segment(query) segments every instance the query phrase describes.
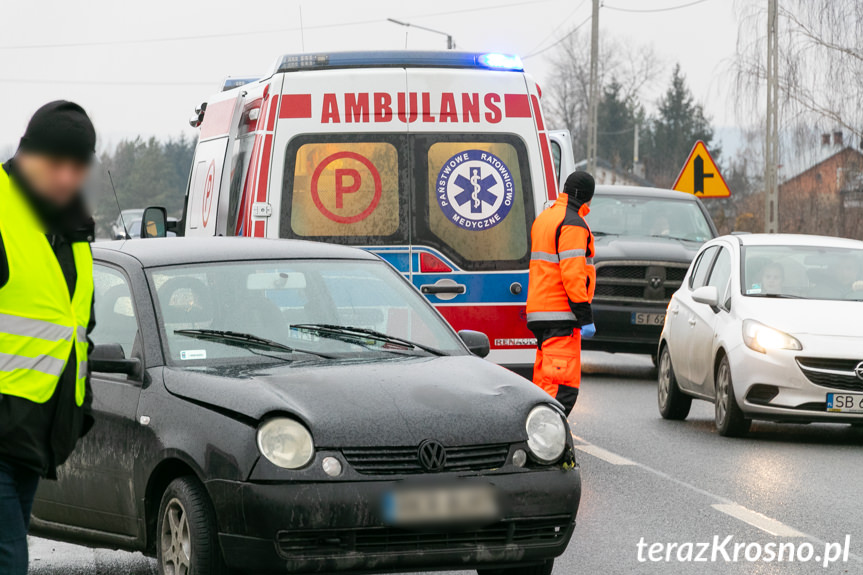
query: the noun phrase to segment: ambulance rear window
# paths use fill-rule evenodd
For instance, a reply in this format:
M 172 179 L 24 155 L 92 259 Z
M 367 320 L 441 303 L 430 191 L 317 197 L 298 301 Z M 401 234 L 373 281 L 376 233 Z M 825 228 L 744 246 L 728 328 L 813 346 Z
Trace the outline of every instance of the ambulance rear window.
M 384 241 L 407 241 L 407 202 L 403 200 L 403 170 L 400 150 L 404 150 L 404 138 L 399 136 L 379 136 L 371 135 L 358 138 L 344 135 L 340 138 L 324 137 L 295 139 L 288 147 L 284 189 L 291 192 L 284 198 L 290 229 L 290 236 L 359 245 L 378 244 Z
M 529 227 L 534 218 L 534 212 L 526 152 L 523 142 L 514 136 L 488 136 L 475 140 L 463 140 L 464 136 L 418 136 L 415 143 L 418 180 L 421 174 L 425 181 L 417 183 L 420 218 L 414 243 L 428 245 L 440 249 L 464 269 L 508 269 L 526 263 L 529 253 Z M 423 184 L 428 187 L 424 193 L 419 193 Z

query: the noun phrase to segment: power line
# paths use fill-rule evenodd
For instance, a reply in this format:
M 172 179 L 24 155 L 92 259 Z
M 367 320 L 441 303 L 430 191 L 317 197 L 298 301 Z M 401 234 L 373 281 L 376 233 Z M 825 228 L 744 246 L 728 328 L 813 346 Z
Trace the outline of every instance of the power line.
M 87 80 L 40 79 L 8 78 L 0 78 L 0 83 L 42 84 L 85 85 L 128 86 L 178 86 L 182 85 L 197 86 L 205 86 L 217 87 L 218 82 L 210 81 L 178 81 L 174 82 L 168 81 L 125 81 L 95 80 L 91 81 Z
M 207 34 L 176 36 L 156 38 L 123 39 L 94 41 L 36 44 L 12 45 L 0 46 L 0 50 L 19 50 L 109 46 L 120 45 L 133 45 L 155 43 L 214 39 L 294 32 L 301 32 L 305 30 L 326 29 L 345 27 L 369 25 L 384 22 L 384 19 L 368 19 L 348 22 L 263 30 L 238 32 L 226 32 Z M 408 16 L 413 19 L 448 15 L 512 7 L 530 4 L 546 3 L 558 0 L 523 0 L 507 4 L 492 5 Z
M 578 11 L 584 4 L 588 0 L 582 0 L 558 25 L 553 28 L 551 32 L 548 34 L 530 50 L 531 53 L 537 49 L 544 44 L 547 40 L 555 35 Z
M 634 9 L 611 6 L 603 3 L 603 8 L 604 8 L 616 11 L 634 13 L 653 13 L 670 11 L 690 7 L 707 1 L 709 0 L 694 0 L 694 1 L 680 5 L 662 8 L 648 9 Z
M 550 45 L 542 49 L 522 57 L 523 60 L 534 57 L 545 52 L 558 45 L 564 41 L 572 35 L 583 26 L 592 19 L 592 16 L 588 16 L 588 17 L 572 29 L 566 34 L 562 37 Z

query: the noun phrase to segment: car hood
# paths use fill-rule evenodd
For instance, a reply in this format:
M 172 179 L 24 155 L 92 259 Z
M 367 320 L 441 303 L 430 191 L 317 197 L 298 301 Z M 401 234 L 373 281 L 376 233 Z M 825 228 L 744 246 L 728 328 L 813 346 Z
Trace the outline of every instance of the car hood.
M 273 412 L 289 413 L 306 422 L 319 447 L 350 446 L 394 446 L 415 445 L 431 437 L 449 445 L 517 442 L 525 439 L 524 422 L 531 408 L 538 403 L 554 401 L 531 382 L 499 366 L 472 356 L 445 357 L 363 361 L 328 361 L 260 368 L 254 371 L 165 369 L 165 385 L 171 394 L 223 411 L 258 420 Z
M 596 261 L 621 259 L 635 260 L 666 261 L 688 263 L 694 258 L 701 246 L 702 242 L 643 236 L 620 236 L 609 235 L 595 237 Z
M 750 318 L 793 335 L 807 335 L 853 337 L 863 338 L 863 302 L 817 300 L 775 299 L 743 297 L 745 307 L 738 312 L 743 319 Z

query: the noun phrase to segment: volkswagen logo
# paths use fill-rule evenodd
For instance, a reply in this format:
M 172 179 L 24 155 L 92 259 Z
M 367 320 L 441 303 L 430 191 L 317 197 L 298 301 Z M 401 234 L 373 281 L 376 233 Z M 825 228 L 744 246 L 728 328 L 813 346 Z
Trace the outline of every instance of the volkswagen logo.
M 863 361 L 859 362 L 861 363 L 858 363 L 854 370 L 855 373 L 858 379 L 863 380 Z
M 664 280 L 661 276 L 653 276 L 649 278 L 649 286 L 654 289 L 658 289 L 663 286 Z
M 422 467 L 427 471 L 436 472 L 442 471 L 445 467 L 446 463 L 446 449 L 442 444 L 434 440 L 425 440 L 420 445 L 418 449 L 418 460 Z

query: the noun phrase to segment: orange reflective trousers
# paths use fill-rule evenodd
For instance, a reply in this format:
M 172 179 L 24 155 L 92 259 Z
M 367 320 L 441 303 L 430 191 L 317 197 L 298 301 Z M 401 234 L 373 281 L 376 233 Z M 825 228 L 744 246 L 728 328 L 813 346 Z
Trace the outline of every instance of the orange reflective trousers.
M 576 401 L 580 384 L 581 368 L 581 331 L 575 328 L 570 336 L 552 337 L 543 342 L 537 352 L 533 375 L 533 382 L 563 404 L 567 414 L 572 410 Z

